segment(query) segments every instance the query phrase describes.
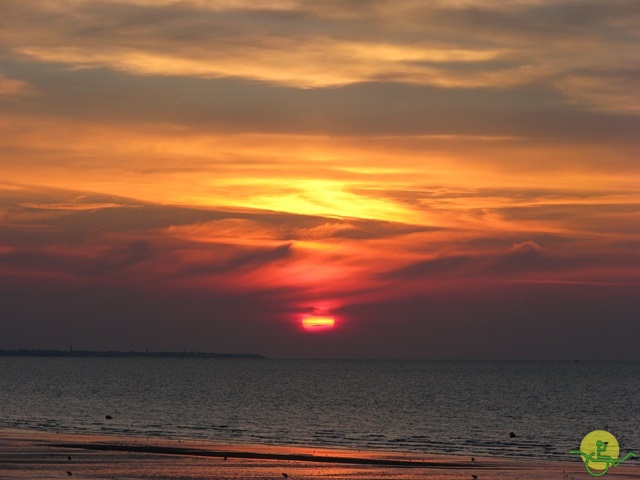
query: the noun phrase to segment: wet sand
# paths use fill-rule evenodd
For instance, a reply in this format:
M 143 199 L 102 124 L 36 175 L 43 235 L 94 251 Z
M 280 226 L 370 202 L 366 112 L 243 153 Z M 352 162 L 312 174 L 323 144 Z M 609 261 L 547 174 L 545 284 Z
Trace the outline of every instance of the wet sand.
M 70 478 L 95 479 L 153 479 L 157 480 L 198 479 L 220 480 L 225 479 L 283 479 L 286 473 L 288 479 L 385 479 L 409 480 L 426 479 L 442 480 L 463 479 L 507 479 L 513 480 L 584 479 L 595 478 L 587 473 L 581 461 L 553 462 L 533 460 L 506 460 L 452 456 L 441 456 L 317 448 L 277 447 L 258 445 L 243 445 L 196 441 L 151 439 L 108 436 L 59 434 L 21 430 L 0 430 L 0 478 L 4 480 Z M 640 467 L 633 465 L 611 468 L 604 478 L 623 480 L 640 479 Z

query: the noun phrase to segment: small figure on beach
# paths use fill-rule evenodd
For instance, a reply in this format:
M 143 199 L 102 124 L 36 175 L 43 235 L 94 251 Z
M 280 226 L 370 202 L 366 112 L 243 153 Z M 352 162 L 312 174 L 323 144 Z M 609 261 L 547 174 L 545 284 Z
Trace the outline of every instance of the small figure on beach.
M 516 437 L 516 434 L 514 432 L 510 432 L 509 434 L 510 438 L 512 438 Z
M 72 474 L 72 472 L 68 470 L 66 471 L 68 472 L 66 472 L 68 476 L 71 476 Z
M 286 473 L 282 473 L 283 478 L 288 478 L 288 474 Z

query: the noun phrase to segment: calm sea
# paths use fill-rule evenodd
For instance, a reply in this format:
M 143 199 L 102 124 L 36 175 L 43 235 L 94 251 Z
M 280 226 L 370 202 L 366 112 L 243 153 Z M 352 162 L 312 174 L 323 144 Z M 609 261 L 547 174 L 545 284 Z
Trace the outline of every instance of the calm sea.
M 593 429 L 605 429 L 613 433 L 622 445 L 621 451 L 640 451 L 640 363 L 536 362 L 367 361 L 326 361 L 122 358 L 5 358 L 0 358 L 0 427 L 81 433 L 91 433 L 284 445 L 302 445 L 502 457 L 530 457 L 567 460 L 567 451 L 578 447 L 582 438 Z

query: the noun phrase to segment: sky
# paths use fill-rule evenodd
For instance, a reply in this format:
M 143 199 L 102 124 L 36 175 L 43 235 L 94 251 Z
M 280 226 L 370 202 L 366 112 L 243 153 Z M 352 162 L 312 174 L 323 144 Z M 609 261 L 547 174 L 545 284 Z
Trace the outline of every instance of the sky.
M 640 360 L 640 11 L 636 0 L 322 0 L 128 0 L 2 0 L 0 14 L 0 348 L 204 351 L 259 354 L 279 358 L 367 358 L 601 360 Z M 306 331 L 301 320 L 318 316 L 336 320 L 332 330 Z

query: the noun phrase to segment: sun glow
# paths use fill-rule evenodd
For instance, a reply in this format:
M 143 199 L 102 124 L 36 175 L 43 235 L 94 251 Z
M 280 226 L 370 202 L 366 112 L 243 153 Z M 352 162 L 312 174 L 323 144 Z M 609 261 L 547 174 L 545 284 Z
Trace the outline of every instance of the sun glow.
M 335 320 L 333 317 L 323 316 L 305 316 L 302 320 L 302 325 L 305 331 L 316 333 L 320 332 L 324 332 L 332 330 L 335 324 Z

